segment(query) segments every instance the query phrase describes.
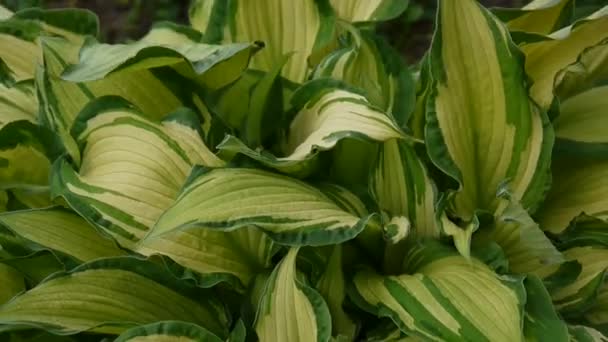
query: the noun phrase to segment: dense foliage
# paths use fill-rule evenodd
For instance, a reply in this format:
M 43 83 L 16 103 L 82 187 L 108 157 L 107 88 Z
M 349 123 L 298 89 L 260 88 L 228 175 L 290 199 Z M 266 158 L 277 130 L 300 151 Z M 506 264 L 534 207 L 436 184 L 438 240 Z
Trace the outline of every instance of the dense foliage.
M 439 0 L 432 46 L 420 63 L 407 67 L 399 53 L 377 34 L 378 24 L 399 16 L 408 7 L 405 0 L 197 0 L 190 6 L 191 27 L 168 22 L 157 23 L 143 39 L 125 44 L 98 43 L 98 20 L 93 13 L 79 9 L 0 11 L 0 341 L 608 341 L 608 119 L 608 6 L 574 21 L 574 0 L 537 0 L 520 9 L 486 9 L 474 0 Z

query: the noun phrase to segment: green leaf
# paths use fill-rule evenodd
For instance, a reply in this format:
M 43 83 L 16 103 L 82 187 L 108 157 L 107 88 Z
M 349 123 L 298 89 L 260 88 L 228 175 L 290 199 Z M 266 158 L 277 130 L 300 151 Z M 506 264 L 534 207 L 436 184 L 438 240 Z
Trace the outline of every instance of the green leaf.
M 584 246 L 591 245 L 608 247 L 608 221 L 606 220 L 583 214 L 570 221 L 570 225 L 558 235 L 553 237 L 560 248 L 564 249 L 576 246 Z
M 339 18 L 349 22 L 358 22 L 381 21 L 391 20 L 398 17 L 405 11 L 409 4 L 409 0 L 330 0 L 332 6 L 336 12 Z
M 0 263 L 0 284 L 3 284 L 0 288 L 0 305 L 8 301 L 16 295 L 25 290 L 25 283 L 22 275 L 16 270 L 12 267 Z
M 575 0 L 534 0 L 520 9 L 499 8 L 493 11 L 497 16 L 507 23 L 507 27 L 512 31 L 520 31 L 528 33 L 543 34 L 548 34 L 557 30 L 570 23 L 573 18 L 575 9 Z
M 523 45 L 522 49 L 526 56 L 526 61 L 525 65 L 526 71 L 532 82 L 530 93 L 533 99 L 544 109 L 549 109 L 554 99 L 554 89 L 560 84 L 560 73 L 578 61 L 579 56 L 586 50 L 603 43 L 608 37 L 608 17 L 604 12 L 608 11 L 608 6 L 594 15 L 579 21 L 548 36 L 549 39 Z
M 556 138 L 556 152 L 578 156 L 585 156 L 605 158 L 606 153 L 608 150 L 608 137 L 605 133 L 604 127 L 608 127 L 608 116 L 605 112 L 605 109 L 608 105 L 608 86 L 604 86 L 594 88 L 576 95 L 568 99 L 560 104 L 560 113 L 553 123 L 555 128 Z
M 292 97 L 292 104 L 297 113 L 290 125 L 283 150 L 284 156 L 277 157 L 263 150 L 253 150 L 244 144 L 236 137 L 229 136 L 217 147 L 222 150 L 241 153 L 279 171 L 300 176 L 306 176 L 312 171 L 319 152 L 334 148 L 339 141 L 346 138 L 374 141 L 384 141 L 392 138 L 409 139 L 389 117 L 368 103 L 361 95 L 337 88 L 324 80 L 315 80 L 300 88 Z
M 206 329 L 198 325 L 186 322 L 178 321 L 163 321 L 155 323 L 137 327 L 128 330 L 121 334 L 114 342 L 186 342 L 190 341 L 195 342 L 220 342 L 224 341 Z
M 559 317 L 555 310 L 550 296 L 542 282 L 538 277 L 529 275 L 524 282 L 526 290 L 526 300 L 524 322 L 524 333 L 527 341 L 566 342 L 570 341 L 566 323 Z
M 123 247 L 132 247 L 156 221 L 161 214 L 171 205 L 194 165 L 219 166 L 223 164 L 204 144 L 200 135 L 200 123 L 194 112 L 183 109 L 166 116 L 162 122 L 156 122 L 146 118 L 139 109 L 119 97 L 103 97 L 90 102 L 75 121 L 71 131 L 74 140 L 78 142 L 82 156 L 80 167 L 76 169 L 64 158 L 57 160 L 53 167 L 51 183 L 53 196 L 61 196 L 82 216 L 114 237 Z
M 210 169 L 196 168 L 192 173 L 177 200 L 159 219 L 144 240 L 153 239 L 166 234 L 196 229 L 206 229 L 220 231 L 232 231 L 252 226 L 258 227 L 279 243 L 295 246 L 306 245 L 316 246 L 340 243 L 353 238 L 363 230 L 373 215 L 368 215 L 362 218 L 345 211 L 319 190 L 298 180 L 264 171 L 252 169 L 226 168 Z
M 331 318 L 327 305 L 320 294 L 300 281 L 297 277 L 297 273 L 295 260 L 298 252 L 298 248 L 292 248 L 277 266 L 268 280 L 258 307 L 255 324 L 255 329 L 260 341 L 292 341 L 296 342 L 303 341 L 329 341 L 332 333 Z
M 582 213 L 604 220 L 608 220 L 608 198 L 606 194 L 608 190 L 608 160 L 602 161 L 571 159 L 566 159 L 554 162 L 553 171 L 553 183 L 558 185 L 551 188 L 544 203 L 537 214 L 537 219 L 542 229 L 553 234 L 560 234 L 569 226 L 570 222 Z
M 521 341 L 523 337 L 521 331 L 523 296 L 523 287 L 520 281 L 502 279 L 480 262 L 474 259 L 468 260 L 442 247 L 435 245 L 426 245 L 410 249 L 408 270 L 413 273 L 394 276 L 383 276 L 369 270 L 358 272 L 354 278 L 353 296 L 361 307 L 380 317 L 390 317 L 402 331 L 425 340 L 458 341 Z
M 125 255 L 126 253 L 117 247 L 112 240 L 99 234 L 94 227 L 78 216 L 66 210 L 58 208 L 16 211 L 0 214 L 0 223 L 18 236 L 37 245 L 34 250 L 48 249 L 68 255 L 82 262 L 88 262 L 99 258 Z
M 0 323 L 5 324 L 30 326 L 39 328 L 58 334 L 73 334 L 84 331 L 117 334 L 137 325 L 172 319 L 186 321 L 201 325 L 213 333 L 223 337 L 227 336 L 227 318 L 221 307 L 214 301 L 211 293 L 205 294 L 196 301 L 187 297 L 194 292 L 192 288 L 178 282 L 171 276 L 164 273 L 160 266 L 130 257 L 109 259 L 99 259 L 64 273 L 56 273 L 37 286 L 0 307 Z
M 506 28 L 486 10 L 473 0 L 442 0 L 440 4 L 437 29 L 430 54 L 431 72 L 433 87 L 427 105 L 425 134 L 428 152 L 434 164 L 459 183 L 459 190 L 454 194 L 450 208 L 454 215 L 467 222 L 471 220 L 477 209 L 495 213 L 499 202 L 496 194 L 503 182 L 508 180 L 515 199 L 521 201 L 524 208 L 534 208 L 542 197 L 547 180 L 546 176 L 553 142 L 553 133 L 547 117 L 529 99 L 523 67 L 524 57 L 510 39 Z

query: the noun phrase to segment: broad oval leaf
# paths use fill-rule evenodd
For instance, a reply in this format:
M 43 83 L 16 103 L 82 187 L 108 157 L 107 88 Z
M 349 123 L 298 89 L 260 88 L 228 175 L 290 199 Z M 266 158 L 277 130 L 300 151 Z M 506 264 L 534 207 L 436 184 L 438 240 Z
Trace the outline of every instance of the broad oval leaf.
M 223 342 L 223 340 L 201 326 L 191 323 L 179 321 L 162 321 L 129 329 L 120 335 L 114 342 L 200 342 Z
M 545 189 L 547 168 L 553 141 L 552 129 L 545 114 L 537 109 L 527 95 L 526 75 L 523 70 L 523 56 L 511 40 L 506 29 L 500 22 L 473 0 L 441 0 L 438 26 L 430 53 L 431 73 L 434 83 L 432 93 L 428 99 L 425 134 L 428 152 L 433 162 L 442 170 L 460 183 L 460 189 L 454 196 L 452 206 L 453 214 L 468 222 L 479 208 L 494 213 L 498 207 L 497 191 L 502 183 L 508 179 L 515 199 L 521 200 L 525 208 L 537 206 Z
M 116 238 L 122 246 L 130 247 L 144 235 L 157 219 L 173 202 L 194 164 L 217 166 L 224 164 L 204 144 L 200 135 L 200 123 L 192 112 L 184 110 L 169 115 L 160 123 L 148 119 L 135 107 L 121 98 L 113 97 L 102 97 L 88 104 L 76 120 L 72 129 L 72 135 L 79 144 L 82 152 L 82 163 L 78 169 L 74 169 L 65 158 L 59 159 L 54 165 L 51 182 L 54 195 L 63 197 L 81 215 Z
M 326 342 L 330 340 L 332 330 L 330 312 L 322 296 L 313 289 L 304 284 L 297 278 L 296 259 L 298 248 L 291 248 L 287 254 L 277 266 L 268 280 L 259 304 L 255 322 L 255 329 L 260 341 L 291 341 L 298 342 L 319 341 Z
M 403 332 L 425 340 L 460 341 L 523 341 L 521 326 L 522 284 L 518 282 L 505 283 L 484 264 L 474 259 L 469 260 L 435 248 L 419 248 L 413 250 L 409 256 L 417 264 L 413 269 L 414 274 L 405 274 L 397 276 L 383 276 L 369 270 L 361 271 L 355 275 L 353 294 L 363 308 L 381 317 L 390 317 Z
M 196 168 L 193 172 L 174 205 L 167 210 L 159 219 L 144 241 L 182 230 L 197 229 L 205 229 L 229 231 L 255 226 L 267 233 L 272 239 L 282 244 L 297 246 L 304 245 L 327 245 L 340 243 L 353 238 L 363 230 L 373 215 L 368 215 L 362 218 L 345 211 L 337 205 L 321 191 L 296 179 L 256 169 L 222 168 L 212 169 Z
M 214 301 L 210 293 L 198 300 L 190 299 L 187 295 L 193 293 L 193 288 L 187 286 L 166 274 L 161 266 L 130 257 L 108 259 L 100 259 L 78 267 L 68 272 L 54 274 L 35 287 L 0 307 L 0 323 L 36 327 L 59 334 L 73 334 L 85 331 L 114 334 L 118 334 L 134 326 L 170 319 L 181 320 L 199 324 L 221 337 L 227 336 L 227 318 L 223 308 Z

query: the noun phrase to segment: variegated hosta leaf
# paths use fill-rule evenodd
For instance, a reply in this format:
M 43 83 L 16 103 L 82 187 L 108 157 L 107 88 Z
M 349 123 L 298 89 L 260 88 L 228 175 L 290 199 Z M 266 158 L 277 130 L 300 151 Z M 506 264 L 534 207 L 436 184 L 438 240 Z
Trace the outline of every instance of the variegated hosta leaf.
M 424 165 L 416 153 L 413 147 L 406 143 L 398 140 L 389 140 L 381 146 L 371 179 L 371 190 L 380 208 L 393 216 L 406 216 L 412 224 L 412 233 L 418 238 L 437 238 L 439 234 L 439 227 L 435 215 L 435 209 L 436 195 L 434 185 Z
M 8 19 L 0 21 L 0 57 L 14 73 L 16 82 L 28 79 L 33 79 L 37 63 L 40 59 L 40 51 L 38 39 L 41 35 L 58 35 L 75 42 L 82 41 L 85 35 L 97 35 L 98 29 L 98 20 L 94 14 L 86 10 L 78 9 L 44 10 L 33 8 L 20 11 Z
M 495 242 L 501 247 L 507 258 L 510 272 L 523 274 L 530 273 L 535 273 L 541 268 L 550 265 L 562 263 L 565 259 L 549 239 L 545 235 L 536 222 L 531 218 L 526 210 L 516 201 L 507 197 L 503 199 L 501 205 L 504 209 L 496 216 L 493 229 L 481 229 L 474 235 L 474 243 Z
M 559 116 L 554 120 L 554 124 L 556 137 L 556 147 L 557 151 L 577 156 L 582 156 L 598 157 L 606 159 L 606 153 L 608 150 L 608 134 L 606 134 L 606 127 L 608 127 L 608 113 L 605 111 L 608 106 L 608 86 L 603 86 L 594 88 L 576 95 L 561 103 Z
M 165 273 L 162 266 L 130 257 L 123 258 L 101 259 L 80 266 L 68 272 L 54 274 L 35 287 L 0 307 L 0 323 L 35 327 L 60 334 L 73 334 L 84 331 L 118 334 L 134 326 L 166 320 L 181 320 L 198 324 L 221 337 L 227 336 L 227 317 L 222 307 L 214 299 L 212 293 L 197 296 L 197 301 L 188 297 L 197 292 Z
M 397 276 L 383 276 L 369 270 L 357 273 L 354 278 L 354 296 L 363 308 L 381 317 L 390 317 L 400 328 L 403 332 L 428 340 L 447 341 L 523 341 L 521 326 L 522 319 L 521 310 L 523 303 L 523 287 L 520 281 L 501 279 L 485 265 L 475 259 L 468 260 L 463 257 L 439 248 L 430 248 L 426 247 L 415 247 L 407 257 L 414 267 L 410 267 L 412 274 L 405 274 Z
M 193 40 L 189 32 L 178 31 L 170 26 L 157 25 L 148 35 L 132 45 L 113 45 L 104 50 L 102 45 L 86 45 L 82 53 L 90 54 L 101 48 L 103 53 L 119 53 L 112 64 L 105 65 L 97 59 L 83 61 L 68 74 L 70 79 L 79 83 L 64 80 L 60 78 L 67 64 L 78 64 L 81 45 L 57 38 L 44 38 L 43 43 L 44 69 L 39 70 L 36 80 L 44 118 L 53 129 L 58 132 L 73 159 L 78 161 L 80 157 L 68 132 L 76 116 L 89 101 L 104 95 L 118 95 L 137 105 L 149 117 L 158 119 L 181 106 L 199 109 L 202 113 L 204 105 L 196 93 L 199 86 L 187 78 L 193 78 L 207 85 L 221 85 L 236 78 L 246 66 L 250 56 L 255 50 L 251 44 L 240 44 L 228 46 L 224 48 L 203 44 Z M 154 50 L 160 46 L 169 46 L 161 49 L 169 57 L 141 54 L 142 51 Z M 101 79 L 82 83 L 92 77 L 98 77 L 106 76 Z M 207 55 L 216 50 L 218 55 Z
M 18 83 L 11 87 L 7 87 L 0 83 L 0 128 L 10 122 L 21 120 L 27 120 L 33 122 L 37 122 L 38 108 L 38 104 L 34 88 L 32 82 L 24 81 Z
M 114 342 L 201 342 L 222 342 L 224 341 L 203 327 L 192 323 L 177 321 L 163 321 L 146 325 L 136 327 L 128 330 L 121 334 Z
M 553 234 L 558 234 L 564 231 L 573 219 L 583 213 L 604 220 L 608 219 L 608 176 L 608 160 L 600 161 L 589 161 L 574 159 L 566 159 L 566 160 L 554 162 L 553 171 L 553 186 L 549 192 L 543 205 L 537 214 L 538 221 L 542 229 Z
M 528 341 L 569 342 L 568 328 L 565 321 L 560 318 L 556 312 L 549 294 L 542 281 L 537 277 L 532 275 L 528 275 L 524 282 L 526 290 L 526 302 L 524 320 L 524 335 Z
M 441 0 L 438 26 L 431 51 L 431 74 L 435 82 L 429 101 L 426 118 L 426 139 L 428 151 L 433 162 L 442 170 L 460 183 L 460 188 L 452 200 L 452 210 L 459 218 L 469 221 L 477 208 L 494 213 L 498 205 L 497 191 L 505 179 L 509 181 L 515 199 L 520 200 L 525 208 L 534 207 L 543 195 L 553 136 L 552 131 L 545 114 L 537 109 L 528 97 L 522 55 L 510 40 L 506 28 L 486 10 L 474 0 Z
M 608 6 L 593 16 L 582 20 L 549 35 L 548 39 L 523 45 L 522 49 L 526 56 L 526 72 L 530 76 L 532 83 L 530 90 L 532 98 L 543 108 L 548 109 L 554 100 L 554 88 L 559 86 L 561 72 L 578 61 L 579 56 L 586 50 L 603 43 L 608 37 Z
M 292 105 L 298 112 L 290 124 L 284 148 L 284 156 L 276 157 L 265 151 L 254 151 L 235 137 L 229 135 L 218 147 L 218 149 L 241 153 L 279 171 L 300 176 L 305 176 L 311 172 L 319 152 L 331 149 L 341 140 L 347 138 L 363 139 L 373 141 L 385 141 L 391 139 L 409 139 L 401 130 L 392 119 L 368 103 L 363 96 L 327 84 L 326 80 L 317 80 L 309 83 L 298 90 L 292 97 Z
M 529 33 L 544 34 L 548 34 L 557 30 L 568 24 L 574 15 L 575 5 L 575 0 L 535 0 L 519 9 L 497 9 L 493 12 L 500 18 L 507 23 L 508 28 L 512 31 L 519 31 Z
M 292 178 L 256 169 L 222 168 L 212 169 L 196 168 L 191 175 L 174 205 L 161 216 L 144 241 L 182 230 L 205 229 L 229 231 L 250 226 L 255 226 L 266 232 L 272 239 L 280 243 L 290 245 L 327 245 L 339 243 L 353 238 L 363 230 L 373 215 L 368 215 L 362 218 L 345 211 L 319 190 L 307 184 Z
M 300 83 L 305 81 L 310 69 L 307 59 L 315 50 L 324 46 L 332 37 L 335 21 L 329 0 L 306 0 L 302 1 L 280 0 L 237 0 L 233 1 L 213 0 L 195 1 L 191 7 L 191 24 L 196 28 L 204 31 L 205 40 L 215 43 L 247 42 L 262 41 L 266 47 L 254 57 L 251 64 L 252 68 L 264 71 L 270 71 L 282 60 L 284 55 L 291 54 L 290 58 L 283 69 L 281 75 L 289 80 Z
M 48 249 L 62 253 L 72 257 L 81 262 L 88 262 L 99 258 L 126 255 L 126 253 L 117 247 L 112 240 L 103 236 L 92 226 L 79 216 L 66 210 L 58 208 L 16 211 L 0 214 L 0 223 L 18 236 L 34 244 L 31 249 L 36 250 Z
M 341 25 L 347 29 L 349 39 L 347 44 L 339 49 L 327 55 L 316 68 L 314 74 L 314 78 L 327 77 L 341 80 L 350 85 L 365 90 L 365 96 L 371 104 L 382 109 L 394 117 L 398 124 L 403 127 L 406 125 L 414 105 L 415 99 L 414 82 L 408 68 L 401 60 L 401 56 L 383 41 L 366 31 L 360 31 L 353 27 L 346 24 Z
M 393 19 L 397 17 L 403 13 L 409 4 L 409 0 L 329 0 L 339 18 L 349 22 L 358 22 L 383 21 Z
M 564 256 L 569 260 L 577 260 L 582 266 L 582 270 L 574 282 L 565 286 L 555 289 L 551 293 L 556 308 L 566 315 L 578 315 L 591 307 L 597 300 L 596 296 L 599 290 L 603 285 L 606 271 L 608 268 L 608 250 L 600 247 L 588 247 L 574 247 L 563 252 Z M 550 271 L 551 267 L 547 269 Z
M 276 249 L 272 240 L 262 231 L 254 227 L 244 227 L 244 228 L 229 232 L 206 229 L 179 231 L 145 239 L 137 246 L 136 251 L 144 255 L 160 254 L 168 256 L 183 266 L 200 273 L 202 277 L 199 281 L 199 285 L 205 287 L 212 286 L 221 281 L 225 280 L 229 281 L 236 278 L 243 286 L 247 286 L 255 275 L 271 265 L 270 260 Z
M 328 306 L 331 315 L 332 327 L 332 335 L 339 338 L 343 338 L 348 341 L 353 341 L 355 337 L 357 326 L 346 313 L 343 308 L 344 301 L 346 297 L 345 278 L 342 265 L 343 261 L 342 254 L 342 245 L 337 245 L 333 247 L 325 270 L 316 284 L 316 289 L 323 297 Z
M 16 295 L 25 290 L 25 284 L 23 276 L 17 270 L 10 266 L 0 263 L 0 305 L 1 305 L 8 301 Z
M 300 281 L 297 276 L 296 259 L 298 248 L 292 248 L 277 266 L 268 280 L 258 307 L 255 323 L 255 329 L 260 341 L 292 341 L 297 342 L 320 341 L 328 341 L 332 333 L 331 317 L 327 305 L 320 294 Z
M 599 331 L 590 327 L 577 325 L 575 326 L 570 325 L 568 328 L 571 342 L 608 342 L 608 337 L 604 335 Z
M 122 246 L 131 247 L 138 241 L 172 203 L 194 165 L 219 166 L 223 164 L 204 144 L 200 135 L 200 123 L 194 113 L 184 109 L 169 115 L 160 123 L 146 118 L 142 112 L 126 101 L 117 97 L 102 97 L 89 103 L 76 119 L 71 134 L 81 147 L 82 163 L 76 170 L 64 157 L 55 163 L 51 181 L 54 195 L 63 197 L 81 215 L 116 238 Z

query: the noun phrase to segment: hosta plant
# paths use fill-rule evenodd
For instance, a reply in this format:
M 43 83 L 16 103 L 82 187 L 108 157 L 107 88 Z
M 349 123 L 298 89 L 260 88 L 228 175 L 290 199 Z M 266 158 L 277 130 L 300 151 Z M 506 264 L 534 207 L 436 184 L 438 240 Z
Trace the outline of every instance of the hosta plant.
M 436 341 L 608 341 L 608 110 L 608 6 L 573 23 L 575 0 L 536 0 L 520 9 L 486 9 L 474 0 L 439 0 L 435 31 L 430 49 L 419 63 L 409 66 L 376 30 L 380 23 L 399 16 L 408 6 L 406 0 L 197 0 L 190 7 L 191 26 L 159 22 L 141 39 L 120 45 L 97 42 L 98 20 L 91 12 L 76 9 L 0 11 L 0 341 Z

